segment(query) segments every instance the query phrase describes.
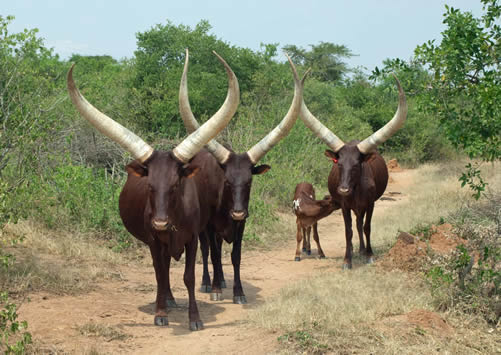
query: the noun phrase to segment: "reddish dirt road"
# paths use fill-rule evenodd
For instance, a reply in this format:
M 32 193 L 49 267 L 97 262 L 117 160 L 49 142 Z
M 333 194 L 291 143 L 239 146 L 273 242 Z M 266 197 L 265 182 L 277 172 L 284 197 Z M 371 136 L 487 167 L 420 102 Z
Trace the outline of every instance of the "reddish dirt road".
M 154 301 L 156 289 L 153 267 L 132 265 L 121 267 L 115 280 L 99 283 L 96 290 L 79 296 L 59 296 L 43 293 L 30 295 L 31 301 L 22 305 L 19 318 L 27 320 L 38 349 L 42 351 L 69 353 L 126 353 L 143 354 L 190 353 L 194 354 L 241 353 L 249 354 L 268 353 L 278 350 L 277 338 L 280 334 L 254 328 L 245 321 L 249 310 L 255 307 L 277 293 L 279 289 L 292 281 L 308 277 L 318 272 L 340 271 L 345 247 L 342 215 L 337 211 L 319 222 L 320 241 L 327 258 L 321 260 L 317 258 L 316 246 L 313 242 L 312 256 L 303 255 L 301 262 L 294 262 L 295 245 L 295 233 L 285 245 L 266 251 L 248 251 L 243 254 L 241 271 L 244 289 L 249 303 L 245 306 L 232 304 L 232 265 L 227 255 L 223 262 L 228 288 L 223 291 L 225 299 L 220 302 L 209 301 L 209 294 L 197 293 L 198 306 L 206 329 L 198 332 L 188 331 L 187 294 L 182 278 L 183 265 L 176 262 L 171 272 L 171 282 L 178 307 L 169 312 L 169 327 L 157 327 L 153 325 Z M 377 202 L 374 214 L 380 214 L 390 208 L 397 208 L 398 204 L 407 199 L 406 188 L 412 178 L 412 171 L 404 171 L 392 175 L 386 198 Z M 88 325 L 111 331 L 109 335 L 95 336 L 81 331 Z M 295 218 L 292 214 L 281 216 L 294 226 Z M 197 265 L 196 273 L 198 282 L 201 276 L 201 265 Z

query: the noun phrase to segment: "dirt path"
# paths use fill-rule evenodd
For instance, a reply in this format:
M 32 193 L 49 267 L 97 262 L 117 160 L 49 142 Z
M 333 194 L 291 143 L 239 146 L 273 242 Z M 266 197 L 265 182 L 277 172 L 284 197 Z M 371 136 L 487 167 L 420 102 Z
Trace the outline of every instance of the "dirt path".
M 344 227 L 340 211 L 336 212 L 319 223 L 320 240 L 327 259 L 317 259 L 316 246 L 313 241 L 312 256 L 302 255 L 302 262 L 294 262 L 295 244 L 295 235 L 291 235 L 290 240 L 285 246 L 265 252 L 261 251 L 244 252 L 242 260 L 242 278 L 248 304 L 243 306 L 232 304 L 232 268 L 230 258 L 226 257 L 223 262 L 228 288 L 223 291 L 225 299 L 220 302 L 209 301 L 209 295 L 197 292 L 198 305 L 205 329 L 199 332 L 189 332 L 188 326 L 187 306 L 188 302 L 186 289 L 182 280 L 183 267 L 178 263 L 172 270 L 171 283 L 179 307 L 169 312 L 169 327 L 157 327 L 153 325 L 154 303 L 156 285 L 153 268 L 144 266 L 123 267 L 117 280 L 99 284 L 95 291 L 79 296 L 58 296 L 42 293 L 31 295 L 31 301 L 20 308 L 20 318 L 28 321 L 29 329 L 41 350 L 74 353 L 89 353 L 96 350 L 100 353 L 125 353 L 148 354 L 183 353 L 270 353 L 278 347 L 276 339 L 280 335 L 249 327 L 244 321 L 250 309 L 263 302 L 289 282 L 307 277 L 317 272 L 340 270 L 344 254 Z M 408 198 L 406 188 L 412 180 L 412 171 L 394 172 L 383 199 L 377 202 L 374 214 L 382 214 L 386 209 L 395 208 Z M 291 224 L 295 224 L 295 216 L 284 215 Z M 201 265 L 197 265 L 197 282 L 201 275 Z M 92 331 L 102 336 L 91 336 Z M 88 334 L 81 334 L 87 328 Z M 355 234 L 354 243 L 358 240 Z

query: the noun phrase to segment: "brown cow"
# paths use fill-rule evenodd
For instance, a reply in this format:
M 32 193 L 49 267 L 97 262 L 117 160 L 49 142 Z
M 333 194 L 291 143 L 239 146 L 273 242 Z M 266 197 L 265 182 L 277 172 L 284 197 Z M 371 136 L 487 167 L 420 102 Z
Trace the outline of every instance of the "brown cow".
M 293 100 L 288 112 L 277 127 L 245 153 L 236 153 L 222 146 L 214 139 L 207 145 L 207 149 L 212 153 L 219 163 L 220 169 L 225 174 L 222 204 L 214 217 L 209 224 L 208 234 L 211 250 L 211 259 L 214 265 L 214 278 L 211 287 L 207 264 L 207 251 L 202 251 L 204 258 L 204 275 L 202 279 L 202 290 L 211 290 L 211 300 L 222 300 L 222 293 L 221 288 L 224 282 L 220 255 L 222 239 L 233 244 L 231 257 L 234 270 L 233 302 L 239 304 L 247 303 L 240 278 L 241 245 L 248 211 L 248 207 L 253 175 L 263 174 L 269 170 L 271 166 L 265 165 L 256 166 L 257 162 L 284 137 L 288 134 L 296 121 L 300 111 L 302 100 L 303 84 L 308 73 L 307 71 L 300 81 L 292 61 L 288 58 L 294 77 L 295 88 Z M 184 70 L 180 88 L 180 113 L 187 131 L 191 132 L 198 128 L 198 123 L 192 113 L 189 102 L 187 84 L 188 54 L 187 50 Z
M 218 208 L 222 194 L 219 181 L 224 178 L 223 174 L 213 174 L 217 164 L 206 151 L 199 152 L 203 146 L 225 127 L 235 112 L 239 102 L 239 91 L 236 77 L 224 60 L 217 56 L 225 66 L 229 79 L 228 95 L 224 105 L 216 114 L 195 132 L 187 137 L 171 151 L 159 151 L 155 150 L 133 133 L 96 109 L 88 103 L 75 86 L 72 76 L 73 66 L 68 73 L 68 88 L 72 101 L 80 113 L 84 117 L 102 133 L 118 143 L 136 159 L 127 166 L 128 179 L 121 193 L 119 203 L 120 215 L 127 230 L 135 237 L 144 242 L 149 246 L 153 261 L 157 283 L 156 311 L 154 321 L 154 325 L 168 325 L 167 306 L 176 305 L 170 289 L 169 272 L 171 256 L 178 260 L 186 250 L 184 282 L 188 290 L 189 302 L 189 329 L 194 330 L 203 329 L 195 298 L 195 266 L 198 236 L 206 227 L 212 211 Z
M 293 209 L 296 216 L 297 232 L 297 245 L 295 257 L 295 261 L 300 261 L 301 248 L 299 248 L 303 239 L 303 250 L 307 255 L 311 255 L 311 250 L 310 235 L 313 226 L 313 237 L 317 245 L 319 257 L 325 259 L 325 255 L 320 245 L 317 227 L 317 221 L 329 215 L 335 210 L 341 207 L 332 200 L 330 195 L 325 196 L 323 200 L 315 200 L 315 191 L 312 185 L 306 182 L 297 184 L 294 195 L 293 204 Z
M 345 226 L 346 250 L 343 269 L 352 269 L 352 226 L 351 211 L 353 210 L 356 216 L 356 222 L 360 243 L 359 253 L 365 255 L 368 263 L 373 263 L 373 253 L 370 242 L 371 222 L 375 201 L 381 197 L 386 188 L 388 180 L 388 172 L 384 160 L 376 151 L 377 146 L 392 136 L 405 122 L 407 111 L 407 107 L 405 95 L 398 80 L 395 75 L 396 82 L 399 92 L 399 102 L 396 114 L 387 124 L 362 142 L 352 141 L 346 144 L 314 117 L 303 102 L 301 110 L 301 117 L 304 123 L 321 139 L 332 149 L 325 152 L 326 156 L 331 159 L 334 163 L 328 179 L 328 188 L 333 200 L 341 205 Z M 365 232 L 366 245 L 363 236 Z

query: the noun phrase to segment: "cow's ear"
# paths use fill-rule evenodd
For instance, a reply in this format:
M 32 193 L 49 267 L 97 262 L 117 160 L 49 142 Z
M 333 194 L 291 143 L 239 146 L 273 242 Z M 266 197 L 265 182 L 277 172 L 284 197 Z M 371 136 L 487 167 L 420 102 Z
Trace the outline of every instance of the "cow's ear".
M 329 149 L 325 150 L 324 155 L 330 159 L 333 160 L 337 160 L 339 159 L 339 155 L 331 150 L 327 150 Z
M 192 164 L 188 163 L 188 164 L 183 165 L 182 170 L 182 175 L 186 177 L 187 178 L 191 178 L 193 177 L 200 171 L 200 167 L 194 164 Z
M 375 159 L 376 158 L 376 154 L 374 153 L 367 153 L 369 154 L 364 154 L 363 157 L 363 162 L 369 162 Z
M 126 170 L 129 175 L 134 175 L 138 177 L 143 177 L 148 175 L 148 171 L 147 167 L 136 160 L 135 160 L 126 166 Z
M 253 175 L 258 175 L 266 173 L 267 171 L 271 169 L 272 168 L 268 165 L 261 165 L 253 167 L 251 171 Z

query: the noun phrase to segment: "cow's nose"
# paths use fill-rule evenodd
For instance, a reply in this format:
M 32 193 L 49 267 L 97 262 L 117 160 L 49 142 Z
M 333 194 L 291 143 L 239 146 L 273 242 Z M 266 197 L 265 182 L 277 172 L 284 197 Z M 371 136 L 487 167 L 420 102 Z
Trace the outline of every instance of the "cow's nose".
M 152 225 L 154 229 L 163 231 L 167 229 L 168 222 L 164 220 L 153 220 L 152 223 Z
M 338 189 L 338 193 L 341 195 L 345 196 L 349 194 L 350 190 L 349 188 L 339 187 Z
M 247 215 L 246 211 L 231 211 L 231 217 L 235 220 L 240 221 L 238 220 L 243 220 L 246 216 Z

